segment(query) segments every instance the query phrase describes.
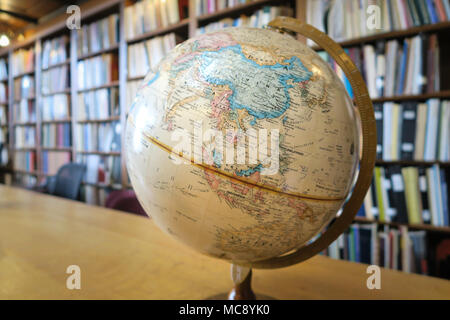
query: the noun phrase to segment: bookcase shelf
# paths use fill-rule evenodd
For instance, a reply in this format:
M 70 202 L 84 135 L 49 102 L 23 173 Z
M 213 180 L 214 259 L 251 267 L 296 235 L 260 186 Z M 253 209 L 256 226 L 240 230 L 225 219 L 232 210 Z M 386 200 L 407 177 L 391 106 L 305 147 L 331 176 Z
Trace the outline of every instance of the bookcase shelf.
M 77 58 L 78 61 L 90 58 L 104 54 L 113 52 L 118 51 L 119 47 L 119 45 L 114 45 L 112 46 L 95 52 L 82 55 Z
M 15 79 L 28 75 L 33 75 L 35 72 L 35 70 L 33 70 L 24 72 L 14 75 L 13 74 L 13 79 Z
M 167 33 L 179 31 L 181 29 L 186 28 L 186 32 L 185 32 L 187 35 L 187 30 L 190 20 L 191 19 L 187 18 L 177 23 L 164 28 L 159 29 L 147 32 L 135 37 L 131 39 L 127 39 L 126 41 L 128 45 L 145 40 L 154 37 L 163 35 Z
M 445 90 L 443 91 L 442 91 L 417 95 L 411 95 L 395 96 L 387 97 L 373 98 L 371 102 L 378 103 L 393 101 L 409 101 L 413 100 L 420 101 L 424 101 L 428 99 L 437 98 L 450 98 L 450 90 Z
M 72 147 L 41 147 L 41 150 L 44 151 L 48 151 L 65 152 L 73 152 Z
M 78 150 L 77 153 L 81 154 L 92 155 L 111 156 L 120 156 L 121 154 L 121 152 L 110 152 L 92 151 L 82 151 Z
M 70 59 L 67 59 L 67 60 L 63 62 L 50 65 L 48 67 L 44 68 L 42 68 L 42 71 L 46 71 L 51 69 L 61 67 L 67 65 L 67 66 L 70 65 Z
M 98 123 L 107 122 L 120 121 L 120 116 L 117 116 L 113 117 L 101 119 L 77 120 L 77 123 L 81 123 L 79 124 L 86 123 Z
M 44 124 L 61 123 L 69 123 L 73 120 L 70 118 L 66 118 L 68 119 L 63 119 L 47 120 L 42 120 L 41 123 Z
M 421 33 L 425 33 L 436 32 L 445 30 L 450 29 L 450 21 L 446 21 L 433 24 L 429 24 L 410 28 L 405 30 L 399 30 L 387 32 L 380 33 L 368 36 L 337 42 L 343 47 L 349 47 L 363 44 L 367 43 L 371 43 L 375 42 L 379 40 L 388 40 L 397 38 L 403 38 L 416 35 Z M 312 46 L 312 49 L 317 50 L 321 50 L 321 47 L 314 45 L 316 46 Z
M 78 89 L 77 92 L 80 93 L 97 90 L 101 89 L 106 88 L 118 87 L 119 85 L 119 81 L 117 80 L 118 81 L 114 81 L 108 84 L 103 85 L 99 86 L 82 89 Z
M 138 76 L 134 77 L 131 77 L 127 78 L 127 81 L 136 81 L 141 80 L 145 78 L 145 76 Z
M 13 103 L 18 103 L 22 100 L 32 100 L 36 99 L 36 96 L 32 96 L 28 97 L 23 97 L 19 99 L 13 99 Z
M 437 226 L 425 224 L 406 224 L 394 222 L 388 222 L 376 220 L 369 219 L 362 217 L 355 217 L 354 221 L 356 222 L 363 223 L 376 223 L 378 224 L 392 226 L 397 227 L 402 226 L 406 226 L 411 229 L 422 230 L 432 231 L 437 232 L 450 233 L 450 227 L 441 226 Z
M 376 160 L 376 165 L 382 165 L 380 166 L 388 165 L 392 165 L 413 166 L 429 166 L 434 164 L 438 164 L 443 167 L 447 167 L 450 166 L 450 162 L 446 162 L 435 160 L 437 161 L 431 161 L 411 160 L 394 160 L 390 161 L 380 160 Z
M 17 122 L 12 125 L 14 126 L 36 126 L 37 124 L 37 122 L 33 122 L 35 121 L 31 122 Z
M 60 91 L 56 91 L 48 93 L 42 93 L 42 97 L 46 97 L 59 94 L 69 94 L 71 93 L 71 89 L 70 88 L 66 88 L 66 89 Z

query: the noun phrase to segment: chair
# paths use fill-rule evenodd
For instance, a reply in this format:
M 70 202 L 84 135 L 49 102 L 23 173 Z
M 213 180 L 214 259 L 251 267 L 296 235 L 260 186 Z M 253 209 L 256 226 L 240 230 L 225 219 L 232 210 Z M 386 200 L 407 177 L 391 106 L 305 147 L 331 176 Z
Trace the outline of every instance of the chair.
M 148 217 L 138 200 L 134 191 L 130 190 L 117 190 L 111 192 L 107 198 L 105 202 L 105 207 L 118 210 L 132 213 L 143 216 Z
M 47 189 L 50 194 L 57 196 L 62 197 L 73 200 L 77 200 L 79 193 L 83 176 L 85 169 L 85 165 L 76 163 L 68 163 L 59 168 L 59 169 L 55 177 L 49 177 L 47 181 Z

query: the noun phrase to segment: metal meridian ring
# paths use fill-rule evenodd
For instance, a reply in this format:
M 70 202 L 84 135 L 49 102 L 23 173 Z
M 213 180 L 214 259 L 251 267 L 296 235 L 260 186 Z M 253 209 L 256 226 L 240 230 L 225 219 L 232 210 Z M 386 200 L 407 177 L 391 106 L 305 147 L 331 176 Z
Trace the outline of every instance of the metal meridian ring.
M 325 34 L 312 26 L 294 18 L 286 17 L 278 17 L 267 25 L 267 26 L 280 30 L 295 32 L 312 40 L 325 50 L 336 62 L 341 67 L 348 79 L 352 87 L 356 104 L 360 114 L 363 139 L 362 150 L 362 158 L 360 161 L 360 169 L 358 177 L 351 196 L 345 205 L 342 213 L 326 231 L 323 235 L 313 242 L 291 253 L 277 257 L 251 263 L 239 263 L 239 265 L 255 268 L 265 269 L 286 267 L 306 260 L 317 254 L 326 248 L 342 234 L 349 226 L 352 222 L 363 201 L 371 182 L 376 156 L 376 126 L 372 103 L 366 85 L 359 71 L 342 47 Z

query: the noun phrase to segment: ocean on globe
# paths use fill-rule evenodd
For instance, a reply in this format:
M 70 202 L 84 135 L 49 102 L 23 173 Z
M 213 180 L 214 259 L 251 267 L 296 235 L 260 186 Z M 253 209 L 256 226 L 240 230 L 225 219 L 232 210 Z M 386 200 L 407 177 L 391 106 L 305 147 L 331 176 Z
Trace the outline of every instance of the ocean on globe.
M 316 235 L 335 217 L 350 191 L 358 163 L 359 143 L 357 120 L 352 102 L 338 77 L 316 52 L 291 36 L 270 29 L 231 28 L 191 38 L 177 46 L 143 80 L 129 112 L 126 129 L 126 163 L 132 185 L 142 206 L 160 228 L 184 243 L 205 254 L 235 262 L 252 262 L 280 256 L 303 246 Z

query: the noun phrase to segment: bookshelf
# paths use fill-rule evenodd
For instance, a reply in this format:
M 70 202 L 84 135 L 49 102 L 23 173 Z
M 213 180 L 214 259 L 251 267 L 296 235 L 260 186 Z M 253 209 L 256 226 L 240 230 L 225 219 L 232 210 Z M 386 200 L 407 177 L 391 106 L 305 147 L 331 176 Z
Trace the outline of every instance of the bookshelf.
M 265 6 L 289 6 L 294 16 L 302 20 L 307 20 L 307 0 L 257 0 L 210 12 L 199 13 L 196 1 L 182 1 L 184 6 L 177 16 L 163 25 L 146 25 L 144 19 L 138 31 L 129 32 L 129 16 L 137 2 L 133 0 L 107 0 L 100 3 L 96 1 L 88 1 L 81 5 L 82 27 L 95 24 L 100 26 L 114 14 L 116 25 L 116 40 L 104 45 L 96 46 L 94 50 L 89 50 L 89 39 L 87 49 L 82 46 L 89 32 L 74 30 L 68 30 L 65 25 L 65 15 L 57 16 L 54 21 L 42 27 L 24 41 L 13 43 L 10 47 L 0 50 L 0 59 L 6 59 L 9 72 L 7 78 L 0 81 L 6 84 L 8 92 L 7 101 L 0 101 L 0 108 L 6 102 L 8 123 L 0 125 L 8 129 L 9 164 L 10 174 L 20 179 L 14 179 L 15 183 L 28 187 L 41 181 L 50 174 L 44 171 L 44 152 L 69 153 L 72 161 L 85 162 L 89 159 L 109 170 L 113 167 L 120 172 L 119 177 L 99 181 L 85 180 L 82 187 L 98 194 L 84 198 L 89 203 L 101 202 L 107 196 L 107 189 L 117 190 L 131 188 L 128 180 L 124 156 L 124 135 L 120 134 L 116 143 L 121 147 L 117 149 L 103 150 L 96 148 L 79 148 L 84 137 L 79 132 L 80 128 L 88 127 L 96 128 L 115 124 L 123 132 L 125 125 L 128 108 L 140 82 L 145 78 L 143 74 L 132 74 L 129 65 L 129 60 L 134 51 L 151 50 L 153 44 L 171 37 L 172 42 L 178 43 L 196 35 L 198 29 L 226 18 L 237 19 L 244 15 L 250 16 Z M 440 71 L 444 80 L 439 91 L 416 94 L 407 94 L 373 98 L 373 103 L 383 104 L 388 103 L 426 102 L 431 99 L 450 99 L 450 90 L 448 78 L 450 63 L 446 60 L 448 49 L 447 41 L 450 28 L 450 21 L 444 21 L 405 29 L 379 33 L 345 40 L 338 42 L 346 49 L 372 44 L 382 41 L 397 40 L 402 41 L 407 38 L 425 34 L 439 34 L 440 43 L 446 55 L 441 57 Z M 118 73 L 102 82 L 80 86 L 80 63 L 88 64 L 92 61 L 99 61 L 110 56 Z M 90 116 L 86 110 L 93 110 L 81 101 L 80 97 L 106 94 L 117 95 L 117 108 L 109 108 L 108 112 Z M 66 58 L 48 65 L 42 65 L 44 41 L 66 36 Z M 372 219 L 357 217 L 354 222 L 364 225 L 375 223 L 382 227 L 398 227 L 405 226 L 411 229 L 449 236 L 450 228 L 423 224 L 411 224 L 376 221 Z M 43 145 L 42 128 L 67 124 L 70 129 L 70 145 Z M 430 167 L 436 164 L 448 171 L 450 167 L 450 161 L 434 160 L 386 160 L 378 159 L 375 165 L 387 168 L 394 166 L 405 167 Z M 54 72 L 62 68 L 66 68 L 68 86 L 49 92 L 42 92 L 43 74 Z M 16 51 L 33 48 L 35 52 L 34 69 L 14 71 L 12 56 Z M 43 109 L 48 100 L 55 97 L 67 97 L 68 113 L 55 118 L 43 117 Z M 35 102 L 36 119 L 29 121 L 20 121 L 16 118 L 17 105 L 20 101 Z M 31 146 L 16 146 L 15 128 L 35 128 L 35 144 Z M 14 94 L 15 84 L 25 77 L 34 77 L 34 86 L 38 89 L 26 97 L 20 96 L 17 100 Z M 15 156 L 26 152 L 35 152 L 36 167 L 29 171 L 13 165 Z M 20 180 L 25 175 L 35 177 L 29 181 Z M 141 64 L 152 65 L 151 59 Z M 319 47 L 312 45 L 313 49 L 320 51 Z M 8 172 L 1 165 L 1 172 Z

